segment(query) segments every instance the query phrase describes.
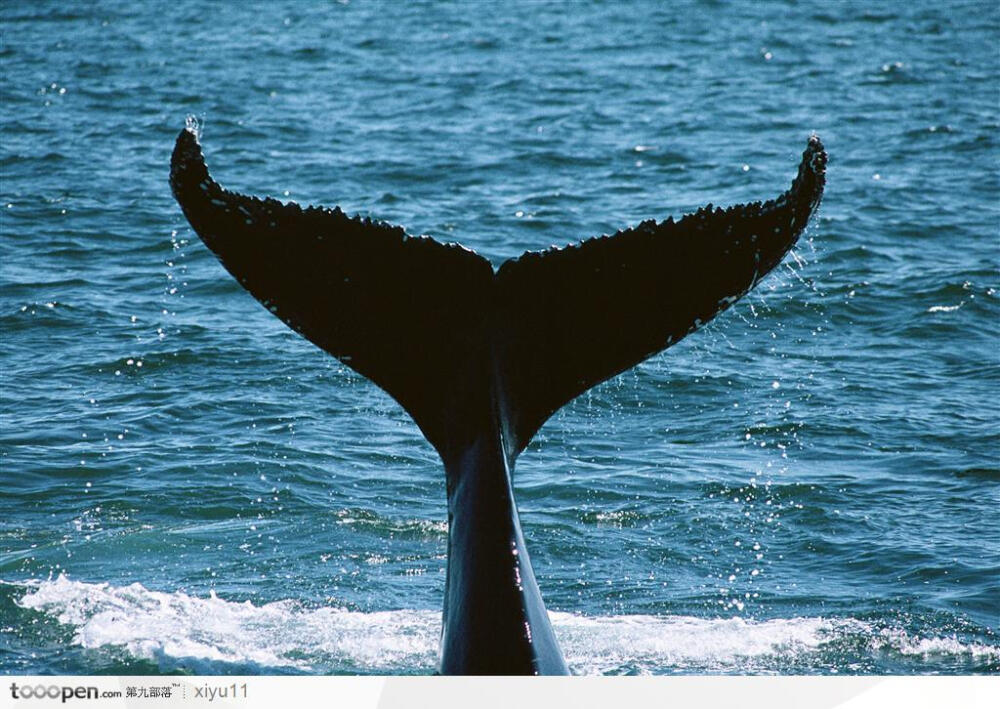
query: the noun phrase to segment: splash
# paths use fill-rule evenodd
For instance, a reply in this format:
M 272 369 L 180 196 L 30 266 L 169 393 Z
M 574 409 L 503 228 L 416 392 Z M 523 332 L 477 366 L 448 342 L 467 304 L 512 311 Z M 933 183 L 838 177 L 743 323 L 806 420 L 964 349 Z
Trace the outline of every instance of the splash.
M 366 613 L 331 607 L 309 607 L 290 599 L 259 605 L 222 599 L 213 593 L 206 597 L 150 590 L 139 584 L 118 587 L 105 583 L 84 583 L 61 577 L 19 585 L 26 591 L 16 605 L 44 614 L 74 629 L 73 644 L 89 649 L 120 648 L 135 657 L 154 661 L 166 669 L 189 665 L 217 673 L 232 664 L 305 672 L 387 673 L 432 673 L 437 664 L 441 617 L 438 610 L 407 609 Z M 592 617 L 557 612 L 550 615 L 572 671 L 578 674 L 655 674 L 689 672 L 774 672 L 821 669 L 826 662 L 834 671 L 839 647 L 864 645 L 868 651 L 922 657 L 932 654 L 994 662 L 1000 660 L 1000 647 L 963 642 L 955 637 L 928 638 L 850 618 L 795 617 L 757 621 L 738 618 L 700 618 L 685 616 L 619 615 Z

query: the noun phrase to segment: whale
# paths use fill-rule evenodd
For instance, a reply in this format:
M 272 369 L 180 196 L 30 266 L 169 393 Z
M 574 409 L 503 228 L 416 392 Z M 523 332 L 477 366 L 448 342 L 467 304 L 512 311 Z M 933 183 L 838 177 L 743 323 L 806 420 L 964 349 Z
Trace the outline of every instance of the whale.
M 442 674 L 501 675 L 556 675 L 569 673 L 531 565 L 514 495 L 513 474 L 516 460 L 548 417 L 578 395 L 680 341 L 737 301 L 774 269 L 798 240 L 822 199 L 828 157 L 818 136 L 810 137 L 790 188 L 775 199 L 720 208 L 709 205 L 678 219 L 648 220 L 615 233 L 556 248 L 527 252 L 494 268 L 488 259 L 456 243 L 445 243 L 369 217 L 349 216 L 339 208 L 311 207 L 228 191 L 211 178 L 202 152 L 199 126 L 191 120 L 178 135 L 171 158 L 169 184 L 190 226 L 235 279 L 266 308 L 295 331 L 386 391 L 408 414 L 441 458 L 446 478 L 448 531 L 446 572 L 438 671 Z

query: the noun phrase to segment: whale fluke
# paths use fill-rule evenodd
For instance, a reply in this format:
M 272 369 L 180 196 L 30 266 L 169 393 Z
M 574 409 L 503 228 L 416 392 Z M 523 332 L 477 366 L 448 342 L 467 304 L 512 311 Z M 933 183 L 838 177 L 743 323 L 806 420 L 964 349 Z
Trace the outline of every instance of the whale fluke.
M 387 391 L 403 406 L 442 455 L 455 443 L 467 438 L 456 415 L 471 383 L 459 376 L 464 362 L 486 359 L 484 332 L 494 272 L 488 261 L 472 251 L 454 244 L 444 245 L 428 237 L 410 237 L 401 227 L 345 214 L 338 208 L 302 208 L 295 204 L 240 195 L 223 189 L 209 175 L 196 134 L 187 128 L 178 137 L 171 161 L 170 184 L 191 226 L 232 275 L 266 307 L 296 331 Z
M 507 333 L 499 342 L 503 352 L 497 359 L 509 392 L 511 431 L 517 452 L 523 449 L 549 416 L 573 398 L 600 382 L 626 370 L 682 339 L 740 298 L 781 261 L 795 243 L 819 203 L 824 186 L 826 154 L 818 137 L 811 137 L 790 190 L 773 201 L 713 209 L 711 205 L 677 221 L 645 221 L 634 228 L 559 249 L 527 254 L 504 263 L 499 269 L 497 306 Z
M 441 665 L 442 673 L 506 674 L 567 672 L 536 583 L 521 531 L 511 483 L 514 461 L 549 416 L 577 395 L 681 340 L 741 297 L 778 264 L 803 231 L 822 198 L 827 156 L 818 137 L 810 138 L 791 188 L 775 200 L 720 209 L 709 206 L 678 220 L 646 221 L 633 228 L 562 248 L 526 253 L 494 269 L 486 259 L 461 246 L 408 235 L 403 228 L 329 209 L 240 195 L 224 189 L 209 176 L 196 132 L 189 126 L 179 134 L 171 160 L 170 185 L 189 223 L 228 271 L 270 311 L 305 337 L 384 389 L 404 407 L 443 459 L 448 482 L 449 544 Z

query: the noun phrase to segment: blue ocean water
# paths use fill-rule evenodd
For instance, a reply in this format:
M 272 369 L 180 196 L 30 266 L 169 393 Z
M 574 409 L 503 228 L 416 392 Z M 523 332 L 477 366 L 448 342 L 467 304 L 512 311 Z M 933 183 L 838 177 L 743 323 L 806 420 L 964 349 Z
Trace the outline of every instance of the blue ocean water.
M 569 664 L 576 673 L 1000 673 L 1000 170 L 1000 5 L 912 0 L 906 3 L 572 3 L 2 3 L 0 10 L 0 669 L 9 673 L 430 673 L 436 665 L 447 539 L 444 478 L 434 450 L 391 398 L 284 327 L 231 279 L 186 224 L 166 185 L 170 150 L 189 113 L 201 118 L 210 169 L 230 189 L 369 214 L 445 241 L 460 241 L 494 261 L 715 204 L 773 198 L 788 186 L 809 133 L 820 133 L 831 157 L 822 211 L 791 257 L 743 301 L 673 348 L 577 399 L 550 420 L 518 462 L 515 485 L 534 568 Z

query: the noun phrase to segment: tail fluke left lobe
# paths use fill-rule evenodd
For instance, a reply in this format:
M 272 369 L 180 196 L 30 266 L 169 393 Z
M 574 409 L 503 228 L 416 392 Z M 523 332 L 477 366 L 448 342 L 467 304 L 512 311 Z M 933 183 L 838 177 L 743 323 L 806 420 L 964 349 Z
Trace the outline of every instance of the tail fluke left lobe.
M 481 382 L 488 366 L 484 330 L 494 270 L 484 258 L 457 245 L 444 245 L 426 237 L 412 238 L 400 227 L 346 215 L 339 209 L 310 208 L 237 194 L 223 189 L 209 175 L 196 134 L 189 128 L 180 133 L 172 156 L 170 179 L 172 190 L 191 226 L 237 281 L 286 324 L 387 391 L 409 412 L 428 439 L 444 456 L 461 444 L 481 422 L 454 414 L 455 410 L 486 411 L 484 403 L 469 398 L 485 396 Z

